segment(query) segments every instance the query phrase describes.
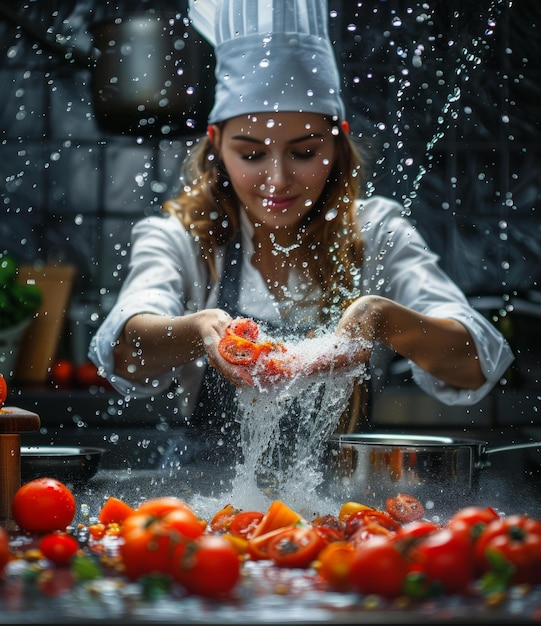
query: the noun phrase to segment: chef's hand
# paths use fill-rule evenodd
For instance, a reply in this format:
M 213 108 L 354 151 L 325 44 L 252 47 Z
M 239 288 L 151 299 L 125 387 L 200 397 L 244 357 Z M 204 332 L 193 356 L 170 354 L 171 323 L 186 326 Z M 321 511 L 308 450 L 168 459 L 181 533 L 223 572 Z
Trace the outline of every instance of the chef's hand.
M 250 373 L 245 366 L 233 364 L 224 359 L 219 353 L 218 348 L 218 344 L 224 335 L 227 328 L 232 321 L 232 317 L 227 313 L 220 309 L 210 309 L 206 311 L 205 326 L 201 329 L 201 333 L 204 346 L 207 353 L 209 366 L 213 367 L 233 384 L 237 387 L 243 385 L 253 386 L 254 382 Z

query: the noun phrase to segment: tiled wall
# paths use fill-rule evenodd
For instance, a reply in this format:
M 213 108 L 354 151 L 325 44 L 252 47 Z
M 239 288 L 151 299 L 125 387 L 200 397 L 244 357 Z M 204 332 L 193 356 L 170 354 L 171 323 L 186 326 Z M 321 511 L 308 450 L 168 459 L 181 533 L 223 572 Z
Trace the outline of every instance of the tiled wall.
M 344 81 L 344 93 L 352 130 L 374 144 L 375 154 L 370 190 L 395 196 L 406 204 L 431 245 L 442 255 L 442 263 L 470 296 L 492 294 L 502 298 L 502 307 L 517 291 L 521 297 L 536 299 L 541 277 L 541 179 L 539 175 L 541 90 L 541 12 L 538 0 L 449 2 L 429 0 L 425 2 L 331 0 L 331 31 Z M 93 110 L 92 70 L 76 59 L 93 53 L 91 27 L 94 22 L 148 7 L 185 14 L 185 1 L 168 2 L 73 0 L 3 0 L 0 16 L 1 57 L 0 62 L 0 246 L 22 262 L 65 260 L 78 268 L 69 325 L 63 346 L 81 357 L 89 334 L 116 294 L 126 266 L 130 225 L 145 214 L 154 211 L 179 188 L 179 168 L 188 144 L 203 130 L 186 128 L 187 133 L 125 133 L 101 127 Z M 79 51 L 74 62 L 39 39 L 47 37 Z M 212 81 L 204 80 L 208 96 L 212 91 Z

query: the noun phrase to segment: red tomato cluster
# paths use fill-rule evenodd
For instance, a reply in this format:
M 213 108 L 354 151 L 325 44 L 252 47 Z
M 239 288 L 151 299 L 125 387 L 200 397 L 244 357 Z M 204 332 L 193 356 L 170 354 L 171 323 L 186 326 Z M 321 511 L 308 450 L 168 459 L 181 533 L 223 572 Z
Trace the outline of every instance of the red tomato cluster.
M 260 330 L 258 324 L 253 319 L 237 317 L 233 320 L 226 329 L 225 333 L 218 344 L 218 350 L 222 358 L 235 365 L 251 366 L 262 365 L 265 375 L 275 377 L 289 377 L 291 373 L 291 355 L 286 355 L 287 349 L 283 343 L 269 340 L 258 341 Z
M 87 361 L 77 364 L 69 359 L 62 358 L 55 361 L 51 366 L 49 372 L 49 380 L 56 388 L 63 389 L 78 387 L 85 389 L 93 386 L 111 388 L 109 381 L 100 375 L 96 366 L 92 362 Z
M 213 598 L 224 598 L 233 592 L 241 578 L 242 562 L 249 560 L 264 560 L 277 567 L 312 569 L 319 584 L 336 591 L 395 598 L 403 596 L 418 600 L 432 598 L 445 594 L 500 593 L 515 584 L 541 584 L 541 521 L 522 515 L 501 516 L 491 507 L 468 506 L 459 510 L 443 525 L 425 519 L 423 505 L 411 495 L 401 494 L 387 499 L 384 511 L 355 502 L 344 502 L 337 515 L 322 515 L 309 521 L 279 500 L 273 501 L 266 511 L 241 510 L 228 503 L 208 521 L 201 519 L 187 503 L 175 497 L 160 497 L 143 501 L 136 508 L 111 495 L 102 506 L 96 523 L 88 526 L 90 549 L 99 553 L 100 541 L 106 536 L 117 538 L 117 572 L 132 581 L 159 578 L 181 586 L 188 593 Z M 80 556 L 81 548 L 70 527 L 75 509 L 73 496 L 66 486 L 46 477 L 23 485 L 15 494 L 13 505 L 14 516 L 21 530 L 40 535 L 39 548 L 47 561 L 64 570 Z M 0 527 L 0 575 L 11 558 L 7 533 Z

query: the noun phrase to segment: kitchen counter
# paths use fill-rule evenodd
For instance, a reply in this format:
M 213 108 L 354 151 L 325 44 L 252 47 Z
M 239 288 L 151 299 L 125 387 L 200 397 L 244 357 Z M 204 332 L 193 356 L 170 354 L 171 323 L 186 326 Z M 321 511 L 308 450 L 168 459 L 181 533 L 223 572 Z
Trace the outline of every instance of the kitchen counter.
M 153 600 L 144 597 L 138 584 L 118 584 L 112 579 L 80 584 L 58 596 L 37 593 L 35 587 L 24 586 L 20 578 L 9 577 L 0 587 L 0 623 L 121 624 L 148 623 L 211 624 L 293 624 L 322 623 L 411 624 L 421 622 L 439 624 L 453 623 L 524 624 L 541 622 L 541 589 L 512 589 L 506 598 L 493 603 L 476 597 L 447 597 L 418 603 L 378 600 L 353 593 L 329 593 L 317 588 L 311 570 L 277 569 L 261 561 L 246 564 L 245 573 L 231 600 L 215 601 L 172 593 Z M 227 495 L 203 497 L 198 493 L 199 467 L 181 474 L 150 470 L 128 471 L 101 470 L 84 485 L 77 487 L 78 512 L 76 521 L 87 523 L 96 515 L 104 499 L 111 494 L 131 502 L 158 495 L 174 495 L 190 501 L 198 513 L 206 518 L 226 503 Z

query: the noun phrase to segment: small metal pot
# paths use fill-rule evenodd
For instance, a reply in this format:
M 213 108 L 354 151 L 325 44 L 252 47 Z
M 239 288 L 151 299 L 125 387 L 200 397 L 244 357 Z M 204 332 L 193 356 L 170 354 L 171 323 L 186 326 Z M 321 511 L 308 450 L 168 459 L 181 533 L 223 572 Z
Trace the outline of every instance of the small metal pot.
M 381 434 L 359 434 L 335 435 L 329 439 L 327 466 L 329 473 L 326 482 L 333 494 L 343 500 L 354 500 L 378 507 L 384 506 L 386 498 L 401 493 L 411 494 L 422 501 L 455 506 L 460 505 L 478 489 L 480 471 L 490 465 L 490 457 L 495 453 L 536 447 L 541 448 L 541 442 L 527 442 L 489 449 L 484 441 L 443 436 L 408 435 L 385 433 Z
M 126 14 L 114 20 L 96 23 L 90 28 L 96 48 L 96 59 L 92 77 L 93 106 L 98 122 L 110 131 L 143 134 L 162 131 L 167 126 L 169 134 L 190 134 L 205 129 L 214 94 L 214 66 L 212 46 L 200 37 L 189 23 L 178 15 L 148 12 Z
M 102 448 L 87 447 L 37 446 L 21 447 L 21 479 L 22 483 L 41 477 L 47 477 L 54 478 L 63 482 L 77 484 L 85 483 L 96 474 L 100 466 L 102 457 L 106 450 Z

